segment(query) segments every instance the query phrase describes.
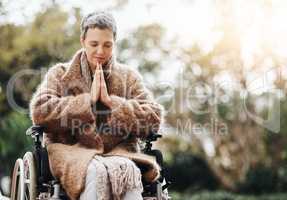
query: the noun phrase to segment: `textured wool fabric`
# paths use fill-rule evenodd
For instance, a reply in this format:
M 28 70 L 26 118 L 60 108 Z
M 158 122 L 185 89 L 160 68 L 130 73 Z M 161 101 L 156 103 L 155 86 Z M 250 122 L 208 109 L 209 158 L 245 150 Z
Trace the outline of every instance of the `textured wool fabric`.
M 127 158 L 115 156 L 109 157 L 103 157 L 96 155 L 89 164 L 86 178 L 85 189 L 81 194 L 79 200 L 87 200 L 91 199 L 96 200 L 110 199 L 135 200 L 143 200 L 142 193 L 143 189 L 141 181 L 141 173 L 135 164 Z M 117 181 L 113 180 L 109 180 L 110 175 L 112 177 L 118 177 Z M 116 187 L 112 187 L 114 183 L 118 183 L 116 182 L 120 182 Z M 117 173 L 120 174 L 116 176 L 112 173 Z M 125 190 L 118 190 L 119 187 Z M 126 190 L 125 194 L 121 193 Z M 119 165 L 121 167 L 115 167 Z M 129 179 L 131 178 L 135 181 Z
M 112 108 L 107 108 L 100 102 L 95 105 L 91 105 L 91 101 L 90 90 L 92 82 L 92 74 L 85 60 L 84 52 L 82 49 L 77 52 L 69 63 L 59 63 L 49 69 L 44 79 L 33 95 L 30 105 L 30 113 L 33 123 L 37 125 L 41 125 L 45 127 L 45 143 L 47 146 L 52 174 L 56 177 L 60 179 L 62 185 L 71 199 L 77 199 L 84 188 L 85 184 L 86 171 L 90 162 L 95 155 L 108 156 L 122 156 L 128 158 L 141 165 L 146 165 L 149 170 L 142 176 L 148 181 L 154 181 L 158 178 L 160 169 L 154 158 L 140 152 L 139 147 L 139 143 L 140 139 L 146 137 L 151 130 L 156 131 L 159 129 L 163 119 L 163 110 L 162 106 L 155 102 L 149 90 L 144 86 L 141 75 L 132 68 L 114 61 L 114 59 L 108 64 L 103 67 L 108 93 L 112 100 Z

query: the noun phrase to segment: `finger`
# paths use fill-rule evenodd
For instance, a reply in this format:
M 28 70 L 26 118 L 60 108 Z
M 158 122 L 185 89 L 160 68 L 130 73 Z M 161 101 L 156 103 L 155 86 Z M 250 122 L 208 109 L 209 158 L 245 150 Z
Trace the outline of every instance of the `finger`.
M 94 137 L 95 140 L 98 145 L 101 145 L 103 141 L 102 140 L 101 138 L 97 133 Z
M 100 143 L 100 139 L 98 135 L 96 134 L 94 137 L 95 141 L 98 143 Z
M 100 83 L 101 85 L 100 81 L 101 81 L 100 79 L 101 73 L 99 69 L 99 67 L 96 67 L 96 69 L 94 73 L 92 85 L 91 89 L 92 91 L 91 90 L 92 96 L 92 102 L 95 103 L 98 99 L 100 95 Z M 97 65 L 98 66 L 98 62 Z
M 97 88 L 99 88 L 100 84 L 100 78 L 101 74 L 99 70 L 97 68 L 95 72 L 96 73 L 94 73 L 92 86 L 95 91 Z
M 93 75 L 95 78 L 95 76 L 97 72 L 98 67 L 98 63 L 96 63 L 96 67 L 94 72 L 92 73 L 94 73 Z
M 100 67 L 101 71 L 100 69 L 101 77 L 101 81 L 104 85 L 105 87 L 106 83 L 105 82 L 103 70 L 101 64 Z
M 97 64 L 98 64 L 99 69 L 103 70 L 102 69 L 102 64 L 98 62 Z
M 101 85 L 102 93 L 103 91 L 105 95 L 107 93 L 107 89 L 106 84 L 104 77 L 103 70 L 101 70 Z
M 101 64 L 99 64 L 99 71 L 100 81 L 101 86 L 102 88 L 103 84 L 105 84 L 103 73 Z
M 95 80 L 99 81 L 100 80 L 101 72 L 101 66 L 97 61 L 96 68 L 95 73 L 94 73 L 97 77 L 97 79 Z

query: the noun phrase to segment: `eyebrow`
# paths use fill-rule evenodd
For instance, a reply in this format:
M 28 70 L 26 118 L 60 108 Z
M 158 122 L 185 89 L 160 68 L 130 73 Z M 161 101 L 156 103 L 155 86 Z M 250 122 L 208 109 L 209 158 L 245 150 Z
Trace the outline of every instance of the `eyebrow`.
M 109 41 L 105 41 L 104 44 L 113 44 L 113 42 Z M 89 43 L 99 43 L 99 41 L 89 41 Z

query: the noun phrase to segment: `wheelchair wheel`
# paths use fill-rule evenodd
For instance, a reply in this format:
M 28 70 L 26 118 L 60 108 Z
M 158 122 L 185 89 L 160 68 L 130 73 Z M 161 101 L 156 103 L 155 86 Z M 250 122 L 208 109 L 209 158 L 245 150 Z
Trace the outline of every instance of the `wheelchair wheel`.
M 36 174 L 36 170 L 34 157 L 32 152 L 28 152 L 23 156 L 24 169 L 25 195 L 25 200 L 35 200 L 36 198 L 37 193 Z
M 12 179 L 11 190 L 11 200 L 35 200 L 36 198 L 37 193 L 36 186 L 36 171 L 33 154 L 31 152 L 27 152 L 24 156 L 23 159 L 17 159 L 17 160 L 14 167 Z
M 15 163 L 12 177 L 11 188 L 11 200 L 24 200 L 24 164 L 22 159 L 17 159 Z

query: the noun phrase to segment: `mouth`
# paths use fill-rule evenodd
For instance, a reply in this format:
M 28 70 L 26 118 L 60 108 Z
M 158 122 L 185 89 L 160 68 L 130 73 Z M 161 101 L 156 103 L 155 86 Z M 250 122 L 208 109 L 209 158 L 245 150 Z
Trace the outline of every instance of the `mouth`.
M 93 58 L 99 62 L 104 62 L 105 60 L 105 58 L 101 57 L 95 57 Z
M 98 56 L 94 57 L 95 58 L 101 60 L 105 59 L 105 57 L 96 57 Z

